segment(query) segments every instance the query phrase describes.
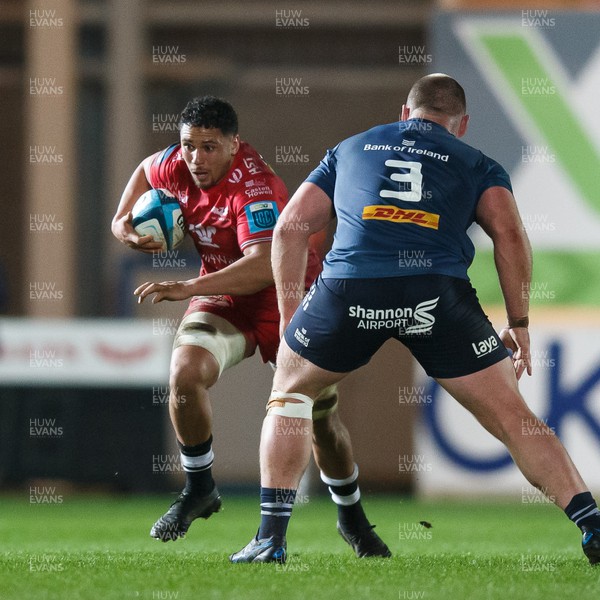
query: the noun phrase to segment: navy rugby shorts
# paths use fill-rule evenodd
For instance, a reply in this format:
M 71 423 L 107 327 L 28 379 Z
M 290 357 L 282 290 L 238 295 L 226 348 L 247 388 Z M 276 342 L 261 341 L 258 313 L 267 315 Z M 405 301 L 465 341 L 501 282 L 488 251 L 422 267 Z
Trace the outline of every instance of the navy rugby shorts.
M 398 340 L 408 348 L 430 377 L 449 378 L 467 375 L 479 371 L 504 359 L 508 353 L 481 307 L 474 289 L 468 280 L 442 275 L 431 274 L 377 279 L 335 279 L 318 277 L 290 322 L 285 332 L 285 339 L 290 348 L 317 366 L 333 372 L 350 372 L 365 364 L 390 337 Z

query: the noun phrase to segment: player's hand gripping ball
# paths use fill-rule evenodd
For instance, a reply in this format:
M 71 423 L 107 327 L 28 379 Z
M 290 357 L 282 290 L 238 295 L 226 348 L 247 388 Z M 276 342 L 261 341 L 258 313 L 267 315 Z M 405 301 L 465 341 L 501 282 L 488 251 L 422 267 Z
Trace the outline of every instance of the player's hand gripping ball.
M 161 189 L 152 189 L 141 195 L 132 208 L 132 225 L 137 233 L 142 236 L 151 235 L 154 240 L 163 244 L 162 251 L 172 250 L 181 243 L 185 235 L 185 226 L 181 209 L 175 197 L 171 195 L 166 191 Z

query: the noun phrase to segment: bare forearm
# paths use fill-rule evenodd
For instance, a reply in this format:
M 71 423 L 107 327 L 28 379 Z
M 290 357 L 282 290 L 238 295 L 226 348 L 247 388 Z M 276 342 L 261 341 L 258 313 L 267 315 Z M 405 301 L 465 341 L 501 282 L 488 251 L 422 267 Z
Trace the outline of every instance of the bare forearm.
M 128 214 L 139 197 L 145 192 L 152 188 L 148 181 L 142 163 L 136 169 L 132 175 L 124 190 L 112 222 L 112 231 L 119 238 L 117 224 L 119 220 Z
M 532 271 L 532 257 L 530 244 L 524 232 L 516 231 L 510 235 L 504 236 L 501 243 L 496 243 L 494 249 L 495 262 L 509 320 L 517 320 L 529 315 L 529 296 Z
M 216 272 L 206 274 L 192 281 L 191 295 L 202 296 L 226 294 L 231 295 L 252 295 L 273 284 L 273 279 L 269 262 L 263 258 L 256 258 L 252 256 L 244 256 L 230 265 Z
M 303 298 L 305 289 L 305 280 L 307 264 L 308 244 L 309 236 L 303 233 L 287 231 L 283 228 L 276 228 L 273 241 L 272 260 L 273 273 L 277 292 L 278 305 L 282 320 L 287 323 L 291 318 Z
M 310 236 L 322 230 L 330 224 L 334 217 L 333 206 L 330 198 L 315 184 L 304 182 L 298 189 L 282 213 L 274 231 L 271 257 L 275 282 L 277 289 L 278 304 L 281 317 L 280 330 L 285 327 L 301 302 L 304 295 L 309 243 Z

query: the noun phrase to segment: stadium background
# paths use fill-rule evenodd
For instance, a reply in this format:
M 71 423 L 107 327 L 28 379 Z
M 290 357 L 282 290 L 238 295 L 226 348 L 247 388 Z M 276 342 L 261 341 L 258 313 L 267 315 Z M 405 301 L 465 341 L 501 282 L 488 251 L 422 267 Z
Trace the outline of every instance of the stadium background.
M 169 348 L 183 308 L 176 304 L 137 307 L 130 292 L 140 281 L 191 277 L 199 265 L 191 247 L 155 257 L 139 256 L 120 245 L 110 234 L 110 220 L 128 176 L 142 158 L 177 139 L 176 117 L 188 98 L 208 92 L 228 98 L 239 112 L 242 138 L 253 143 L 293 191 L 326 150 L 342 138 L 381 122 L 395 120 L 411 83 L 425 73 L 443 70 L 465 84 L 473 124 L 466 140 L 508 166 L 536 258 L 531 312 L 535 375 L 522 384 L 531 403 L 561 436 L 592 487 L 600 491 L 600 399 L 599 284 L 600 204 L 597 191 L 600 123 L 596 106 L 600 77 L 597 2 L 338 1 L 244 2 L 33 0 L 29 2 L 3 0 L 0 15 L 0 152 L 5 190 L 0 234 L 0 485 L 28 502 L 45 489 L 57 496 L 85 491 L 138 493 L 176 490 L 181 476 L 166 410 Z M 539 497 L 510 465 L 502 448 L 427 381 L 399 347 L 387 345 L 374 362 L 344 383 L 342 412 L 351 432 L 365 491 L 421 494 L 504 494 L 532 503 Z M 214 390 L 216 475 L 223 489 L 256 490 L 258 435 L 272 372 L 255 357 L 227 374 Z M 485 306 L 497 327 L 504 321 L 488 244 L 474 232 L 480 252 L 471 274 Z M 516 60 L 511 44 L 531 48 L 531 62 Z M 306 485 L 319 489 L 314 472 Z

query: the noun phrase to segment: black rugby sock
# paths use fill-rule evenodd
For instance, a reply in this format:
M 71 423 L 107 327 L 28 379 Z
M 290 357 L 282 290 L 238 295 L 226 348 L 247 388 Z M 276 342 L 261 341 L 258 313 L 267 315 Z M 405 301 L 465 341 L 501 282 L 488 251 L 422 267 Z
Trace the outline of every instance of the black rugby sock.
M 272 536 L 281 537 L 285 537 L 289 521 L 291 517 L 294 502 L 296 495 L 296 490 L 292 489 L 278 488 L 269 488 L 261 487 L 260 498 L 261 496 L 261 524 L 257 535 L 258 539 L 264 539 Z
M 204 496 L 208 494 L 215 488 L 215 483 L 212 477 L 212 466 L 214 459 L 214 454 L 212 450 L 212 435 L 204 442 L 194 446 L 186 446 L 177 441 L 180 450 L 181 462 L 186 475 L 186 484 L 184 490 L 191 494 Z
M 564 510 L 568 517 L 580 528 L 584 526 L 592 528 L 600 529 L 600 511 L 590 492 L 584 492 L 574 496 Z
M 353 474 L 347 478 L 341 480 L 330 478 L 321 471 L 321 478 L 328 486 L 332 499 L 337 506 L 338 512 L 338 520 L 341 526 L 345 531 L 356 532 L 364 529 L 370 526 L 369 522 L 365 514 L 360 501 L 360 491 L 357 480 L 358 478 L 358 466 L 355 464 Z

